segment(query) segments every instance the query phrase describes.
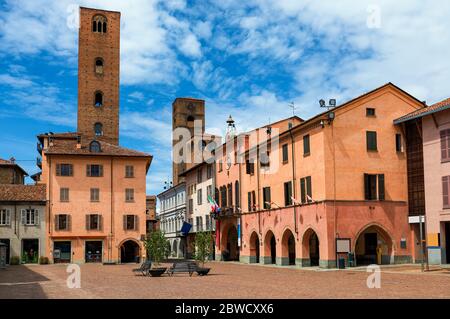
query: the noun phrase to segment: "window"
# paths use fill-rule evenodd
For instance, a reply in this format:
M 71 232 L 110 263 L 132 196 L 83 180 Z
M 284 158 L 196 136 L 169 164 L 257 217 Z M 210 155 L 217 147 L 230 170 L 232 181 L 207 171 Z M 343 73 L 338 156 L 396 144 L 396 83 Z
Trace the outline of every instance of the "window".
M 377 151 L 377 133 L 374 131 L 366 131 L 366 136 L 367 150 L 370 151 Z
M 106 33 L 107 31 L 107 21 L 105 17 L 101 15 L 98 15 L 94 16 L 92 24 L 92 31 L 96 33 Z
M 11 214 L 9 209 L 1 209 L 0 212 L 0 226 L 9 226 L 11 223 L 11 219 L 10 221 Z
M 66 214 L 59 214 L 55 215 L 55 229 L 56 231 L 63 230 L 70 230 L 70 215 Z
M 205 221 L 206 229 L 204 230 L 209 230 L 207 231 L 211 230 L 212 226 L 211 228 L 211 222 L 210 217 L 209 215 L 205 215 Z
M 397 152 L 401 152 L 403 151 L 402 142 L 402 138 L 401 134 L 397 133 L 395 136 L 396 150 Z
M 68 202 L 69 200 L 69 188 L 60 188 L 60 201 L 63 202 Z
M 101 152 L 101 147 L 99 142 L 97 141 L 92 141 L 89 146 L 89 151 L 95 153 L 97 153 Z
M 287 163 L 288 161 L 288 144 L 284 144 L 283 146 L 282 144 L 282 159 L 283 163 Z
M 134 202 L 134 189 L 126 189 L 125 192 L 125 201 L 128 202 Z
M 221 172 L 222 172 L 223 168 L 223 165 L 222 160 L 219 160 L 219 167 L 218 171 Z
M 189 199 L 188 206 L 188 211 L 191 215 L 193 212 L 193 199 L 191 199 L 193 198 Z
M 200 167 L 197 172 L 197 183 L 201 183 L 202 181 L 202 170 Z
M 240 195 L 239 182 L 237 181 L 235 181 L 235 205 L 236 207 L 240 207 Z
M 227 205 L 227 191 L 226 186 L 222 186 L 220 189 L 221 199 L 221 207 L 226 207 Z
M 311 176 L 309 176 L 300 179 L 301 201 L 301 203 L 305 203 L 312 202 Z
M 212 166 L 213 165 L 209 164 L 207 166 L 207 179 L 211 179 L 212 177 Z
M 73 165 L 71 164 L 56 164 L 56 175 L 59 176 L 73 176 Z
M 95 99 L 94 103 L 95 107 L 99 107 L 103 106 L 103 93 L 101 92 L 96 92 L 95 95 Z
M 101 165 L 93 164 L 89 165 L 88 163 L 87 167 L 87 171 L 86 173 L 88 177 L 102 177 L 103 175 L 103 166 Z
M 99 75 L 102 75 L 103 73 L 103 60 L 100 58 L 96 58 L 95 61 L 95 73 Z
M 90 191 L 90 201 L 93 202 L 99 202 L 99 188 L 91 188 Z
M 198 189 L 197 192 L 197 205 L 202 205 L 202 189 Z
M 260 166 L 263 167 L 270 167 L 270 152 L 268 151 L 264 153 L 261 153 L 260 162 Z
M 124 230 L 137 230 L 138 222 L 138 216 L 136 215 L 124 215 L 123 222 Z
M 103 136 L 103 126 L 102 124 L 97 122 L 97 123 L 94 124 L 94 130 L 95 136 Z
M 303 135 L 303 155 L 306 156 L 310 155 L 310 137 L 309 135 L 305 135 L 304 137 Z
M 39 225 L 39 214 L 38 210 L 34 209 L 22 209 L 21 212 L 21 221 L 22 225 L 31 226 Z
M 206 189 L 207 189 L 207 197 L 210 197 L 211 199 L 213 198 L 212 189 L 212 185 L 208 185 Z
M 292 204 L 292 182 L 285 182 L 284 185 L 284 198 L 285 206 L 293 205 Z
M 450 161 L 450 129 L 448 129 L 440 132 L 441 150 L 441 160 L 445 162 Z
M 133 178 L 134 176 L 134 166 L 127 165 L 126 167 L 125 165 L 125 177 L 128 178 Z
M 366 200 L 384 200 L 385 198 L 385 185 L 384 174 L 364 174 L 365 201 Z M 378 188 L 377 185 L 377 181 L 378 183 Z
M 86 216 L 86 229 L 89 230 L 101 230 L 102 228 L 102 220 L 101 215 L 97 214 L 89 214 L 87 215 Z
M 442 176 L 443 194 L 443 208 L 445 209 L 449 209 L 450 207 L 450 193 L 449 195 L 450 189 L 450 176 L 444 176 L 443 178 Z
M 375 116 L 375 108 L 366 108 L 366 116 L 371 117 Z
M 254 173 L 254 164 L 252 161 L 251 163 L 249 159 L 247 159 L 246 162 L 246 174 L 253 175 Z
M 227 188 L 228 192 L 228 207 L 232 207 L 233 205 L 233 197 L 232 199 L 233 195 L 232 184 L 230 184 L 232 183 L 228 184 Z
M 271 194 L 270 187 L 264 187 L 263 190 L 263 205 L 264 209 L 270 209 L 271 207 Z
M 250 191 L 252 192 L 248 192 L 248 211 L 255 211 L 256 209 L 256 198 L 255 191 Z

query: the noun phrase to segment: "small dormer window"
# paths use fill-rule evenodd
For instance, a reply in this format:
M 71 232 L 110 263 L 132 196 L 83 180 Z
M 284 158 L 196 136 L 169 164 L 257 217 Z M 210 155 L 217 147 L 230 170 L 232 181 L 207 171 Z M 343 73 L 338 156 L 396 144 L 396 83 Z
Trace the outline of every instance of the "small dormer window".
M 106 33 L 107 31 L 107 18 L 101 15 L 97 15 L 95 16 L 94 16 L 92 24 L 92 31 L 96 33 Z
M 92 141 L 89 146 L 89 148 L 90 152 L 94 153 L 98 153 L 101 152 L 101 146 L 99 142 L 97 141 Z

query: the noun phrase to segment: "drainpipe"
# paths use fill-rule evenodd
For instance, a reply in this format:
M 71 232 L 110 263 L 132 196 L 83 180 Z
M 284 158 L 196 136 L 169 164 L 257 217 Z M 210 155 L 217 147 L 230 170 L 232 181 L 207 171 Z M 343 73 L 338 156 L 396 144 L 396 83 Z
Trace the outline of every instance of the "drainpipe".
M 113 226 L 114 224 L 113 219 L 114 213 L 113 215 L 114 209 L 113 210 L 114 203 L 113 196 L 114 192 L 113 181 L 113 159 L 111 156 L 110 161 L 110 186 L 111 194 L 110 196 L 111 200 L 110 207 L 111 205 L 110 212 L 110 234 L 108 252 L 108 262 L 111 263 L 113 244 Z
M 292 160 L 292 174 L 293 192 L 293 196 L 295 200 L 296 196 L 296 188 L 295 169 L 295 149 L 294 140 L 292 132 L 292 127 L 289 131 L 291 139 L 291 150 L 292 156 L 291 154 Z M 298 235 L 297 213 L 297 207 L 294 202 L 294 225 L 295 231 Z

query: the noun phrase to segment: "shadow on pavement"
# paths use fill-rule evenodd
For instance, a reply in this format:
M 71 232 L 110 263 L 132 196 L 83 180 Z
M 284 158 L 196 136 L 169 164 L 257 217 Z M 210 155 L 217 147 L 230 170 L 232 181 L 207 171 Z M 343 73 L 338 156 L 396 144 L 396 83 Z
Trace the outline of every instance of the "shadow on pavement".
M 21 265 L 14 266 L 10 266 L 5 269 L 0 269 L 0 299 L 22 299 L 31 297 L 39 299 L 43 299 L 47 297 L 40 285 L 40 282 L 45 282 L 50 280 L 48 278 L 35 272 L 29 267 Z

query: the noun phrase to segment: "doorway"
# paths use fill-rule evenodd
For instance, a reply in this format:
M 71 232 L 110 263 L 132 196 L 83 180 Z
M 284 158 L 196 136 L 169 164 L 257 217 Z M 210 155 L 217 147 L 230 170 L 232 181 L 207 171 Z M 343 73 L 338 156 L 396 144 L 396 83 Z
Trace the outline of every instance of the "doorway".
M 22 263 L 38 263 L 39 251 L 39 240 L 37 239 L 23 239 L 22 242 Z
M 309 239 L 309 243 L 310 261 L 310 265 L 313 266 L 319 266 L 319 261 L 320 257 L 319 252 L 319 240 L 317 234 L 314 232 L 312 232 Z
M 10 239 L 0 239 L 0 243 L 2 243 L 6 245 L 6 264 L 9 264 L 10 262 Z
M 446 262 L 448 264 L 450 264 L 450 222 L 445 222 L 445 244 Z
M 85 244 L 85 262 L 88 263 L 101 263 L 102 261 L 102 241 L 86 241 Z
M 71 242 L 69 241 L 55 241 L 54 244 L 53 255 L 54 263 L 70 263 L 71 261 Z
M 131 240 L 126 240 L 121 246 L 121 263 L 139 263 L 140 259 L 140 250 L 139 246 L 135 241 Z

